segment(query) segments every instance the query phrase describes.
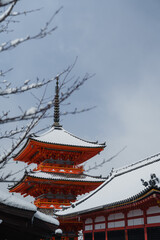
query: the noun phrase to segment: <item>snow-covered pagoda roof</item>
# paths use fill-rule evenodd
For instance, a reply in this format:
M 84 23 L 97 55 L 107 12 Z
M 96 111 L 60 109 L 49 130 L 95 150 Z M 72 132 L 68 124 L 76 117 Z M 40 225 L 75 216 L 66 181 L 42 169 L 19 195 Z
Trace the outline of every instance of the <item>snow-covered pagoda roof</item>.
M 38 171 L 32 171 L 28 173 L 26 172 L 22 179 L 20 181 L 10 188 L 11 193 L 12 192 L 17 190 L 16 189 L 22 188 L 23 189 L 25 183 L 28 183 L 30 181 L 32 182 L 34 179 L 34 184 L 35 184 L 42 181 L 54 181 L 54 183 L 62 182 L 64 181 L 69 183 L 70 184 L 78 184 L 83 183 L 87 184 L 91 183 L 94 184 L 98 184 L 98 185 L 104 182 L 107 179 L 100 177 L 95 177 L 83 174 L 73 174 L 57 173 L 53 173 Z M 29 188 L 31 187 L 27 184 L 27 188 Z
M 46 152 L 50 152 L 55 155 L 54 158 L 59 158 L 57 155 L 61 154 L 63 150 L 63 155 L 65 154 L 76 155 L 73 161 L 75 161 L 77 165 L 93 157 L 99 153 L 106 147 L 105 143 L 102 144 L 98 144 L 98 142 L 90 142 L 77 137 L 63 129 L 62 127 L 57 127 L 53 126 L 50 130 L 46 132 L 39 136 L 38 136 L 34 134 L 30 135 L 25 144 L 16 155 L 14 159 L 14 160 L 27 162 L 28 164 L 33 163 L 37 163 L 41 162 L 46 159 Z
M 68 132 L 61 127 L 52 127 L 50 130 L 43 134 L 39 136 L 33 135 L 29 138 L 31 139 L 39 142 L 52 144 L 57 145 L 75 146 L 78 147 L 97 148 L 101 147 L 100 148 L 105 147 L 105 143 L 102 144 L 98 144 L 97 142 L 91 142 L 87 141 L 75 136 L 72 134 Z
M 104 178 L 91 176 L 83 174 L 73 174 L 53 173 L 38 171 L 34 171 L 36 172 L 31 172 L 27 174 L 27 176 L 35 178 L 45 179 L 49 180 L 53 180 L 58 181 L 58 180 L 63 181 L 86 182 L 103 182 L 107 179 Z
M 73 203 L 71 207 L 63 211 L 60 211 L 57 215 L 65 217 L 66 216 L 74 216 L 78 214 L 82 214 L 86 212 L 89 212 L 97 210 L 110 209 L 118 206 L 122 206 L 126 204 L 134 202 L 142 196 L 148 192 L 153 189 L 157 190 L 159 193 L 160 187 L 160 170 L 159 172 L 160 166 L 160 154 L 156 155 L 128 166 L 113 171 L 110 175 L 107 180 L 91 193 L 77 202 Z

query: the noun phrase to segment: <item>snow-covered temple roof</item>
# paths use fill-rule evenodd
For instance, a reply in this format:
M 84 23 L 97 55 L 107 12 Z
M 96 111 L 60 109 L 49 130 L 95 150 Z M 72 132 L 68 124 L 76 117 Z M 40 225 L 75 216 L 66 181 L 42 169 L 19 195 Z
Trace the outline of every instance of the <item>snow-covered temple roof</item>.
M 99 144 L 96 142 L 90 142 L 77 137 L 63 129 L 62 127 L 52 127 L 50 130 L 43 134 L 39 136 L 33 135 L 29 138 L 31 139 L 40 142 L 52 144 L 61 145 L 71 146 L 93 148 L 99 148 L 105 147 L 105 143 L 101 144 Z
M 113 207 L 119 204 L 123 204 L 132 200 L 136 198 L 144 193 L 148 190 L 152 188 L 158 189 L 160 186 L 160 154 L 151 157 L 120 169 L 114 170 L 107 180 L 96 189 L 85 197 L 71 205 L 73 206 L 63 211 L 58 212 L 57 215 L 62 216 L 71 216 L 100 209 L 105 209 Z
M 8 206 L 17 208 L 27 210 L 36 212 L 37 210 L 36 206 L 30 203 L 18 198 L 14 196 L 12 195 L 14 194 L 7 193 L 0 191 L 0 203 L 3 204 L 7 205 Z
M 10 193 L 5 193 L 1 191 L 0 192 L 0 204 L 11 208 L 23 210 L 27 212 L 28 211 L 33 212 L 33 217 L 36 218 L 37 218 L 43 222 L 47 222 L 53 224 L 57 226 L 59 226 L 59 221 L 53 217 L 51 216 L 49 216 L 38 211 L 36 206 L 28 202 L 18 198 L 14 196 Z M 0 210 L 1 212 L 1 208 Z
M 36 206 L 28 202 L 23 200 L 16 197 L 11 194 L 0 191 L 0 236 L 4 239 L 42 239 L 50 237 L 55 236 L 55 231 L 59 225 L 59 221 L 54 217 L 53 216 L 49 216 L 39 211 L 38 211 Z
M 31 172 L 26 175 L 34 178 L 39 178 L 52 180 L 69 181 L 84 182 L 82 181 L 87 182 L 103 182 L 107 179 L 99 177 L 95 177 L 83 174 L 73 174 L 53 173 L 38 171 L 34 172 Z

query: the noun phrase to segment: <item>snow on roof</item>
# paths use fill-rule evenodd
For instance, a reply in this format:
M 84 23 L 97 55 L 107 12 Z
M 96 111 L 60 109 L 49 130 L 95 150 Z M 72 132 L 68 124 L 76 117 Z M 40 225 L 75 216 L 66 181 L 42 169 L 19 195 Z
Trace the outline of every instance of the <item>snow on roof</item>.
M 5 193 L 1 191 L 0 192 L 0 203 L 5 204 L 5 205 L 21 209 L 32 211 L 37 211 L 37 210 L 36 206 L 30 203 L 16 197 L 9 193 Z
M 71 181 L 75 181 L 82 182 L 80 181 L 89 182 L 102 182 L 106 180 L 106 179 L 98 177 L 93 177 L 88 175 L 82 174 L 81 175 L 73 174 L 53 173 L 44 172 L 40 171 L 34 171 L 36 172 L 31 172 L 26 175 L 37 178 L 50 179 L 54 180 Z
M 78 201 L 72 204 L 74 208 L 71 207 L 63 211 L 58 212 L 57 215 L 63 216 L 77 213 L 77 214 L 82 212 L 95 210 L 100 208 L 104 206 L 115 205 L 113 204 L 121 201 L 125 201 L 130 198 L 135 196 L 135 195 L 139 194 L 147 188 L 142 184 L 142 179 L 147 182 L 151 179 L 151 174 L 155 174 L 160 180 L 160 154 L 159 154 L 152 157 L 123 168 L 115 170 L 113 172 L 106 181 L 91 193 L 85 197 Z M 157 181 L 157 186 L 160 187 L 160 182 Z
M 34 218 L 35 217 L 43 221 L 48 222 L 55 225 L 59 226 L 59 221 L 53 217 L 45 214 L 39 211 L 38 211 L 34 214 Z
M 58 226 L 59 225 L 59 221 L 53 217 L 51 216 L 49 216 L 38 211 L 36 206 L 28 202 L 18 198 L 9 193 L 5 193 L 1 191 L 0 192 L 0 203 L 12 207 L 24 210 L 33 211 L 34 213 L 35 211 L 34 216 L 42 221 L 48 222 L 50 223 Z
M 56 236 L 58 234 L 62 234 L 63 233 L 62 229 L 56 229 L 55 232 Z
M 55 144 L 62 145 L 84 147 L 96 148 L 103 147 L 104 149 L 105 145 L 106 144 L 99 144 L 96 142 L 91 142 L 84 140 L 81 139 L 73 135 L 65 130 L 61 127 L 52 127 L 50 130 L 40 136 L 31 136 L 31 139 L 33 139 L 40 142 Z

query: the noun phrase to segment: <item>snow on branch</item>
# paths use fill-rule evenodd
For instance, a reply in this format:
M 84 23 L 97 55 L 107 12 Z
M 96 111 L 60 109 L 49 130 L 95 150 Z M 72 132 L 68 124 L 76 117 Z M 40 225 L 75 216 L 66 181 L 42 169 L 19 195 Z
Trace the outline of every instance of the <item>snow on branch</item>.
M 20 44 L 25 42 L 29 40 L 41 39 L 45 37 L 50 34 L 57 29 L 57 26 L 53 27 L 50 28 L 50 26 L 52 22 L 55 17 L 60 11 L 62 8 L 62 7 L 58 9 L 52 16 L 42 29 L 40 29 L 38 33 L 34 35 L 29 35 L 25 37 L 21 38 L 17 38 L 7 42 L 2 43 L 0 46 L 0 52 L 1 52 L 13 49 L 14 48 Z
M 43 8 L 36 8 L 38 9 L 34 9 L 21 12 L 17 12 L 15 11 L 10 13 L 10 16 L 13 17 L 21 15 L 26 15 L 30 13 L 34 13 L 41 10 Z
M 0 170 L 11 160 L 23 142 L 29 135 L 37 125 L 39 121 L 45 118 L 53 117 L 53 111 L 49 111 L 54 105 L 54 96 L 47 96 L 45 89 L 43 95 L 39 100 L 36 96 L 36 102 L 28 109 L 23 110 L 22 106 L 19 106 L 21 112 L 19 113 L 13 109 L 7 110 L 7 104 L 1 109 L 0 114 L 0 124 L 7 124 L 3 129 L 1 125 L 0 135 L 1 143 L 1 148 L 2 149 L 0 156 Z M 0 84 L 0 97 L 6 97 L 11 101 L 10 95 L 16 95 L 19 101 L 20 97 L 19 94 L 29 91 L 32 95 L 34 89 L 39 89 L 44 86 L 46 87 L 56 79 L 54 77 L 48 80 L 45 79 L 41 80 L 37 79 L 36 81 L 32 82 L 29 80 L 25 80 L 25 82 L 18 85 L 19 86 L 14 86 L 3 77 L 7 75 L 7 73 L 13 69 L 8 67 L 8 70 L 0 70 L 0 75 L 1 79 Z M 37 33 L 23 37 L 19 37 L 19 36 L 14 39 L 5 39 L 5 41 L 0 43 L 0 52 L 2 52 L 13 49 L 25 42 L 31 40 L 41 39 L 54 32 L 58 28 L 55 26 L 53 26 L 53 21 L 55 17 L 60 11 L 62 8 L 61 6 L 52 16 Z M 69 75 L 74 67 L 75 63 L 70 66 L 59 75 L 61 75 L 60 92 L 60 103 L 62 104 L 90 78 L 93 77 L 88 74 L 81 78 L 72 78 L 68 79 Z M 34 12 L 35 10 L 28 11 L 22 12 L 17 12 L 13 10 L 14 7 L 18 0 L 0 0 L 0 7 L 3 7 L 0 13 L 0 33 L 5 33 L 6 34 L 12 30 L 9 29 L 10 23 L 15 23 L 14 19 L 19 15 L 25 14 L 30 12 Z M 62 115 L 75 114 L 91 110 L 93 108 L 85 108 L 80 110 L 76 108 L 71 111 L 67 111 L 60 114 Z M 18 122 L 18 127 L 13 127 L 15 122 Z M 2 180 L 9 177 L 10 173 L 8 175 L 4 176 Z M 24 120 L 28 123 L 23 126 Z M 6 139 L 8 140 L 6 145 Z M 3 140 L 5 144 L 3 145 Z M 43 130 L 41 129 L 36 131 Z
M 40 108 L 32 107 L 27 110 L 23 113 L 19 115 L 11 117 L 8 117 L 8 113 L 10 112 L 6 112 L 1 116 L 0 117 L 0 124 L 4 124 L 14 122 L 27 120 L 31 120 L 33 117 L 38 118 L 39 118 L 39 114 L 41 114 L 45 112 L 51 108 L 54 104 L 54 100 L 51 102 L 47 102 L 49 103 L 43 106 L 42 105 L 44 103 L 41 103 L 41 106 Z
M 14 94 L 18 94 L 23 93 L 30 90 L 37 89 L 49 84 L 50 83 L 54 81 L 55 81 L 55 77 L 48 80 L 44 79 L 41 82 L 39 78 L 37 78 L 36 82 L 30 83 L 30 80 L 29 79 L 25 80 L 23 84 L 21 86 L 15 87 L 10 87 L 11 85 L 12 84 L 6 81 L 1 82 L 4 84 L 5 84 L 5 88 L 3 90 L 1 87 L 0 92 L 0 96 L 5 96 Z M 68 71 L 68 69 L 64 70 L 61 74 L 59 74 L 60 76 L 64 74 L 64 73 Z
M 7 10 L 1 15 L 0 16 L 0 23 L 6 19 L 10 14 L 12 10 L 16 3 L 17 2 L 14 2 L 10 5 L 12 6 L 9 6 Z
M 47 103 L 44 98 L 43 100 L 45 101 L 41 101 L 41 106 L 37 108 L 38 107 L 32 107 L 18 115 L 11 117 L 9 117 L 9 111 L 3 112 L 1 116 L 0 117 L 0 124 L 4 124 L 14 122 L 28 120 L 32 119 L 34 117 L 38 118 L 40 114 L 47 111 L 52 108 L 53 108 L 54 104 L 54 96 L 52 100 L 51 98 Z M 74 92 L 79 89 L 79 87 L 83 85 L 91 76 L 87 74 L 81 79 L 76 80 L 72 83 L 70 87 L 69 87 L 62 93 L 61 94 L 59 101 L 61 104 L 69 98 L 73 93 Z M 62 115 L 73 114 L 81 113 L 87 111 L 91 110 L 93 107 L 89 108 L 86 108 L 79 110 L 78 111 L 76 107 L 73 111 L 61 113 Z M 69 82 L 66 82 L 62 81 L 62 84 L 61 82 L 60 86 L 63 90 L 63 87 Z M 13 90 L 9 92 L 11 93 L 9 94 L 19 92 L 15 89 L 12 89 Z M 44 115 L 43 118 L 49 118 L 53 116 L 51 115 L 52 116 L 48 115 L 49 116 Z M 68 71 L 70 70 L 69 68 Z
M 13 139 L 15 135 L 22 133 L 25 131 L 26 127 L 22 126 L 21 128 L 16 127 L 16 129 L 8 131 L 2 132 L 0 132 L 0 139 L 6 139 L 4 138 L 8 139 L 11 138 L 9 139 Z
M 41 82 L 37 77 L 37 82 L 29 84 L 30 80 L 26 80 L 23 85 L 16 87 L 10 87 L 9 88 L 10 84 L 7 84 L 5 89 L 0 89 L 0 96 L 4 96 L 13 94 L 17 94 L 25 92 L 36 88 L 36 89 L 46 85 L 51 82 L 55 80 L 55 78 L 54 78 L 47 80 L 43 79 Z
M 31 121 L 28 125 L 24 132 L 19 138 L 18 140 L 13 143 L 12 142 L 12 147 L 7 151 L 5 151 L 3 155 L 0 156 L 0 164 L 6 164 L 13 156 L 13 154 L 15 151 L 21 144 L 26 138 L 29 134 L 30 132 L 37 124 L 44 115 L 46 113 L 45 111 L 41 113 L 38 117 L 38 119 L 35 114 L 34 118 L 33 116 Z M 38 108 L 40 108 L 41 104 L 42 101 L 43 103 L 44 94 L 39 104 Z
M 15 4 L 14 2 L 13 5 L 11 5 L 0 17 L 1 19 L 0 24 L 1 22 L 0 29 L 0 33 L 4 33 L 4 32 L 6 33 L 11 32 L 14 30 L 12 29 L 9 30 L 9 24 L 11 23 L 15 23 L 20 21 L 16 21 L 15 18 L 16 17 L 21 15 L 25 15 L 26 16 L 27 14 L 34 13 L 41 10 L 41 8 L 34 9 L 20 12 L 14 11 L 13 12 L 13 8 Z M 7 11 L 10 10 L 12 11 Z

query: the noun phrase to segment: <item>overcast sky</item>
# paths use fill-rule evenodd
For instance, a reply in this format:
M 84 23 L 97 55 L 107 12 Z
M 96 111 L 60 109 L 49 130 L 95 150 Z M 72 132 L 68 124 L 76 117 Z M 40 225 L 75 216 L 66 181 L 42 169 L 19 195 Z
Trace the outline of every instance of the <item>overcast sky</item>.
M 7 77 L 11 80 L 16 83 L 30 78 L 34 80 L 37 76 L 41 78 L 54 76 L 73 62 L 78 55 L 78 60 L 73 72 L 77 76 L 82 76 L 87 72 L 96 75 L 91 79 L 76 93 L 71 97 L 70 101 L 73 107 L 79 106 L 81 108 L 93 106 L 97 106 L 94 110 L 75 116 L 62 117 L 62 124 L 65 129 L 84 139 L 93 141 L 106 142 L 107 146 L 103 152 L 97 157 L 90 161 L 89 165 L 92 166 L 96 162 L 100 162 L 109 158 L 125 146 L 128 146 L 117 158 L 97 170 L 89 173 L 106 175 L 112 167 L 117 168 L 153 155 L 160 152 L 160 64 L 160 0 L 103 0 L 99 1 L 93 0 L 53 0 L 21 0 L 17 6 L 17 10 L 29 9 L 43 7 L 41 11 L 22 19 L 20 23 L 15 25 L 16 31 L 12 33 L 12 37 L 24 37 L 28 34 L 37 32 L 58 8 L 62 6 L 64 7 L 56 17 L 54 23 L 58 28 L 52 35 L 42 40 L 29 42 L 22 45 L 16 49 L 2 55 L 0 60 L 4 67 L 7 66 L 14 67 L 13 72 Z M 32 100 L 26 97 L 24 104 L 28 107 L 32 107 Z M 15 100 L 14 105 L 16 109 L 19 103 Z

